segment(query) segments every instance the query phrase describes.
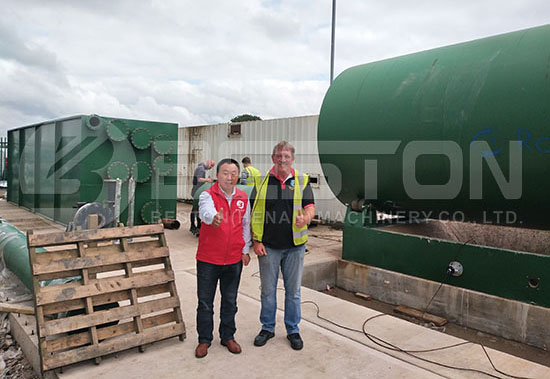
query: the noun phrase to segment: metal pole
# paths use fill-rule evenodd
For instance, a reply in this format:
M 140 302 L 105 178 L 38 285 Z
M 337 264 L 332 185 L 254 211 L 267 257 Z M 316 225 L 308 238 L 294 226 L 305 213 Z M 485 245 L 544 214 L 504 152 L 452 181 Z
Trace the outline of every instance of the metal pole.
M 119 227 L 120 217 L 121 194 L 122 185 L 122 182 L 119 177 L 118 179 L 117 177 L 115 184 L 115 191 L 114 212 L 114 216 L 115 220 L 114 227 Z
M 130 176 L 128 184 L 128 213 L 127 226 L 133 226 L 134 224 L 134 216 L 135 196 L 135 184 L 136 184 L 135 180 L 133 176 Z
M 334 60 L 335 38 L 335 22 L 336 4 L 336 0 L 332 0 L 332 25 L 331 46 L 331 55 L 330 76 L 330 83 L 331 85 L 333 80 L 334 74 Z

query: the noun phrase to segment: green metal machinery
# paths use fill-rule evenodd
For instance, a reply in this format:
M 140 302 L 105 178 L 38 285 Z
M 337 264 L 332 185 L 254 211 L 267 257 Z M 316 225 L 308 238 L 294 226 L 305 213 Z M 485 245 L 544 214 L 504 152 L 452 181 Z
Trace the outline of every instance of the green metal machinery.
M 96 202 L 104 203 L 107 199 L 107 190 L 104 180 L 121 179 L 120 221 L 128 225 L 128 186 L 130 177 L 135 180 L 134 225 L 156 222 L 160 218 L 176 218 L 177 144 L 177 124 L 112 118 L 95 115 L 79 115 L 27 126 L 8 131 L 8 201 L 29 209 L 61 223 L 68 224 L 73 218 L 78 204 Z
M 325 177 L 335 195 L 344 203 L 349 205 L 344 230 L 343 258 L 435 281 L 445 280 L 453 285 L 534 304 L 550 307 L 550 254 L 548 250 L 535 253 L 481 245 L 469 240 L 448 241 L 393 232 L 382 225 L 423 222 L 427 219 L 459 221 L 543 229 L 550 229 L 548 190 L 550 183 L 550 26 L 542 26 L 349 68 L 337 77 L 328 90 L 320 112 L 318 132 L 318 150 Z M 459 274 L 451 263 L 456 261 L 461 264 Z M 386 222 L 379 221 L 381 212 L 386 213 Z

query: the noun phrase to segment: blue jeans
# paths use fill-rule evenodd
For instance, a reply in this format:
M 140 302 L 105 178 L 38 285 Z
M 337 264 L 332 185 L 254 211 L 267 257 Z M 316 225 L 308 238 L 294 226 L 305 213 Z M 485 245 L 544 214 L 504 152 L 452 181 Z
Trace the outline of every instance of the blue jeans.
M 242 269 L 242 262 L 229 265 L 217 265 L 200 261 L 197 260 L 197 294 L 198 298 L 197 317 L 197 324 L 198 342 L 210 344 L 213 339 L 213 303 L 216 291 L 218 279 L 220 283 L 221 302 L 219 334 L 222 341 L 226 341 L 234 339 L 234 334 L 236 330 L 235 321 L 235 316 L 237 312 L 237 304 L 236 300 L 239 286 Z
M 281 270 L 284 282 L 285 296 L 284 319 L 287 334 L 299 333 L 299 329 L 298 325 L 301 319 L 301 298 L 300 293 L 302 278 L 305 249 L 305 244 L 288 249 L 274 249 L 266 246 L 267 255 L 259 257 L 259 263 L 261 283 L 261 306 L 260 321 L 262 325 L 262 329 L 272 332 L 275 330 L 277 303 L 277 289 L 279 270 Z

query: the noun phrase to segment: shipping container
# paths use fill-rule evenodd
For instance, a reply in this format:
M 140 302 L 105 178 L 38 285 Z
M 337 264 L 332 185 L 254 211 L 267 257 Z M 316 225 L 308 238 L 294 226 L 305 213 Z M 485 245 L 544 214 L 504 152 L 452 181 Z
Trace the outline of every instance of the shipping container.
M 294 167 L 301 172 L 309 174 L 316 204 L 316 214 L 322 219 L 328 221 L 343 221 L 345 214 L 345 207 L 336 197 L 327 184 L 318 156 L 317 135 L 318 115 L 298 117 L 230 123 L 185 127 L 179 127 L 178 152 L 178 199 L 190 200 L 193 174 L 198 163 L 211 159 L 217 162 L 221 159 L 229 157 L 235 159 L 240 163 L 243 157 L 247 156 L 251 158 L 252 165 L 264 175 L 272 166 L 271 156 L 273 147 L 281 140 L 288 140 L 296 149 Z M 327 167 L 326 172 L 334 176 L 336 181 L 340 175 L 338 170 Z M 208 173 L 215 178 L 215 168 Z

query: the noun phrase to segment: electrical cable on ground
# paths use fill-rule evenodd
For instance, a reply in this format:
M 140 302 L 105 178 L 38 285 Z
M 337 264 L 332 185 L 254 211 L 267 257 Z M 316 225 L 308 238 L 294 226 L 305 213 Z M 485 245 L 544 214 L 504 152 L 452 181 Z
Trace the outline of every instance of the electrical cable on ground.
M 317 312 L 317 317 L 331 324 L 349 331 L 358 332 L 363 334 L 372 342 L 380 347 L 394 351 L 403 353 L 423 361 L 451 369 L 463 371 L 480 373 L 495 378 L 500 378 L 499 376 L 480 370 L 449 365 L 417 356 L 416 354 L 443 350 L 473 343 L 468 341 L 456 344 L 429 349 L 423 350 L 407 350 L 403 349 L 365 331 L 366 324 L 373 319 L 378 317 L 385 316 L 385 314 L 376 315 L 365 320 L 361 330 L 354 329 L 334 322 L 321 316 L 319 306 L 315 303 L 311 301 L 304 301 L 302 304 L 310 303 L 315 305 Z M 489 362 L 495 371 L 503 375 L 516 379 L 529 379 L 511 375 L 497 369 L 493 363 L 485 348 L 482 344 L 479 344 L 482 348 Z M 427 304 L 423 313 L 426 314 L 429 307 L 441 289 L 449 274 L 446 272 L 436 291 Z M 470 238 L 469 240 L 461 244 L 456 253 L 452 261 L 456 261 L 462 248 L 474 240 Z
M 327 240 L 337 242 L 342 242 L 342 237 L 336 236 L 325 236 L 312 234 L 310 237 L 315 237 L 315 238 Z M 334 238 L 331 238 L 332 237 Z
M 495 371 L 506 376 L 513 378 L 522 379 L 526 378 L 514 376 L 501 371 L 496 368 L 486 350 L 483 344 L 479 343 L 485 354 L 489 362 Z M 429 301 L 426 306 L 423 313 L 426 314 L 428 309 L 432 302 L 439 292 L 448 276 L 447 272 L 434 294 Z M 456 253 L 452 261 L 457 261 L 460 251 L 463 247 L 471 242 L 477 243 L 474 238 L 470 238 L 469 240 L 461 244 Z
M 517 379 L 529 379 L 529 378 L 514 376 L 506 373 L 496 368 L 491 359 L 484 345 L 480 344 L 479 344 L 484 352 L 487 358 L 494 370 L 506 376 Z
M 372 342 L 378 346 L 394 351 L 403 353 L 420 360 L 443 367 L 456 370 L 479 373 L 494 378 L 502 379 L 501 377 L 482 370 L 449 365 L 421 357 L 414 354 L 438 351 L 452 348 L 468 344 L 473 344 L 472 342 L 466 341 L 459 343 L 435 348 L 420 350 L 409 350 L 403 349 L 381 338 L 367 332 L 365 329 L 366 324 L 375 318 L 388 315 L 384 314 L 379 314 L 366 319 L 362 326 L 361 330 L 349 327 L 339 324 L 320 315 L 320 308 L 314 301 L 304 301 L 300 304 L 313 304 L 316 308 L 316 316 L 322 320 L 340 328 L 350 331 L 361 333 L 367 337 Z M 486 356 L 494 370 L 503 375 L 516 379 L 530 379 L 530 378 L 514 376 L 497 369 L 486 351 L 483 345 L 480 344 L 485 353 Z
M 360 330 L 339 324 L 320 315 L 320 309 L 317 303 L 308 300 L 300 303 L 303 304 L 313 304 L 316 308 L 316 317 L 335 326 L 353 332 L 361 333 L 376 345 L 389 350 L 406 354 L 412 357 L 428 363 L 451 369 L 482 374 L 493 378 L 502 379 L 501 377 L 482 370 L 449 365 L 421 357 L 415 354 L 439 351 L 474 343 L 469 341 L 465 341 L 460 343 L 445 346 L 428 349 L 418 350 L 409 350 L 403 349 L 381 338 L 367 332 L 364 328 L 368 322 L 376 318 L 388 315 L 383 313 L 367 318 L 364 322 Z M 532 379 L 530 378 L 511 375 L 497 369 L 485 348 L 483 344 L 479 344 L 492 367 L 496 372 L 507 377 L 518 379 Z M 426 313 L 432 302 L 442 287 L 448 275 L 447 272 L 434 294 L 425 307 L 424 313 Z M 453 260 L 456 260 L 461 249 L 466 245 L 475 240 L 471 239 L 462 244 L 458 249 Z M 259 277 L 259 271 L 252 273 L 251 277 Z M 357 341 L 366 346 L 370 346 L 359 341 Z M 282 288 L 276 288 L 279 290 L 285 290 Z

